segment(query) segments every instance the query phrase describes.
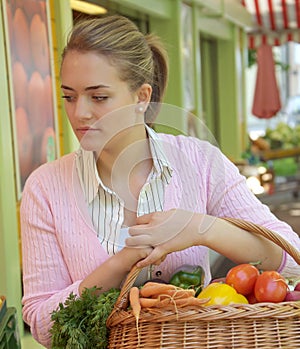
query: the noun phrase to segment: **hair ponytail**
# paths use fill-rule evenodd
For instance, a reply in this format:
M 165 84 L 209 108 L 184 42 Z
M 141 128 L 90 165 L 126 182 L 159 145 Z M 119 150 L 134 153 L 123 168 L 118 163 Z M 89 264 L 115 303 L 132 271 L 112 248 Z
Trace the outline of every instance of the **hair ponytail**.
M 160 40 L 158 37 L 152 34 L 146 35 L 146 40 L 150 48 L 152 53 L 153 63 L 153 69 L 152 94 L 150 104 L 146 112 L 145 120 L 147 124 L 151 124 L 155 119 L 159 111 L 159 106 L 163 99 L 164 94 L 167 86 L 169 69 L 167 53 Z

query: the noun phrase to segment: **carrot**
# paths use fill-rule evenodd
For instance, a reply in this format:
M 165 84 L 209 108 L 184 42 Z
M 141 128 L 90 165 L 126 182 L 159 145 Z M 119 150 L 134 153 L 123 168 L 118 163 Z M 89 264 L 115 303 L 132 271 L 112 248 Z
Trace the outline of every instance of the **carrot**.
M 151 297 L 156 296 L 160 294 L 162 294 L 169 290 L 176 290 L 176 286 L 170 284 L 166 284 L 151 282 L 147 282 L 140 290 L 140 295 L 143 297 Z
M 169 305 L 173 305 L 176 308 L 188 306 L 201 306 L 206 303 L 207 303 L 209 299 L 201 299 L 194 297 L 190 297 L 179 299 L 174 299 L 170 297 L 171 298 L 166 298 L 160 301 L 155 304 L 155 307 L 160 308 L 165 307 Z
M 135 316 L 136 322 L 136 326 L 138 338 L 138 343 L 140 342 L 140 338 L 138 326 L 139 319 L 141 308 L 139 293 L 139 288 L 134 286 L 133 288 L 132 286 L 129 292 L 129 298 L 130 304 L 132 308 L 133 315 Z
M 195 290 L 191 289 L 184 289 L 176 288 L 178 289 L 171 290 L 167 290 L 163 293 L 157 296 L 161 299 L 166 298 L 167 298 L 170 296 L 174 299 L 180 299 L 184 298 L 193 297 L 195 296 Z
M 141 308 L 147 308 L 154 307 L 159 301 L 159 299 L 155 298 L 150 298 L 140 297 L 140 302 Z
M 175 300 L 176 304 L 177 307 L 194 306 L 201 306 L 208 302 L 210 300 L 208 299 L 201 299 L 194 297 L 187 297 L 189 298 L 179 299 Z
M 139 296 L 139 291 L 138 287 L 134 287 L 136 286 L 132 287 L 131 288 L 129 294 L 130 305 L 131 305 L 133 313 L 137 321 L 139 320 L 140 313 L 141 309 L 141 306 Z
M 172 305 L 174 306 L 177 313 L 177 308 L 181 307 L 190 306 L 200 306 L 207 303 L 208 299 L 200 299 L 195 296 L 195 289 L 183 289 L 170 284 L 164 284 L 152 282 L 148 282 L 140 289 L 139 294 L 139 300 L 141 308 L 160 308 Z
M 174 300 L 170 297 L 168 298 L 163 299 L 158 302 L 157 303 L 155 306 L 157 308 L 162 308 L 167 306 L 171 304 L 175 306 L 176 309 L 176 301 Z

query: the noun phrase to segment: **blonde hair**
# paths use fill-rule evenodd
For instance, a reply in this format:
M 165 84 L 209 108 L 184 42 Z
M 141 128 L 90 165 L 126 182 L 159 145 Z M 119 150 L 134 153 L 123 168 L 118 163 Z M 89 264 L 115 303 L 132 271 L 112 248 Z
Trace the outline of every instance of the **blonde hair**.
M 152 34 L 145 35 L 141 33 L 135 24 L 127 18 L 119 15 L 114 15 L 101 18 L 91 18 L 78 21 L 74 26 L 68 38 L 67 44 L 62 55 L 62 61 L 69 50 L 75 50 L 81 52 L 94 52 L 107 57 L 113 65 L 117 67 L 120 79 L 127 82 L 131 91 L 135 91 L 145 83 L 151 84 L 153 90 L 150 103 L 145 115 L 145 122 L 150 124 L 154 121 L 159 109 L 159 105 L 162 101 L 168 78 L 168 59 L 167 54 L 159 38 Z

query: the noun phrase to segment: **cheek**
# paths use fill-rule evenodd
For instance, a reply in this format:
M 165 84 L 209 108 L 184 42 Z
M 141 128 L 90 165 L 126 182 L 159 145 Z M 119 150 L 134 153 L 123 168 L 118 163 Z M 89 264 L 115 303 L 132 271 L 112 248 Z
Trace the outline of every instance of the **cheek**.
M 72 103 L 66 101 L 66 99 L 64 99 L 63 102 L 65 111 L 67 112 L 71 109 L 72 105 Z
M 65 102 L 64 105 L 64 109 L 66 113 L 69 120 L 71 121 L 73 118 L 72 108 L 70 104 Z
M 76 118 L 74 113 L 73 110 L 72 105 L 68 103 L 65 103 L 65 107 L 64 108 L 69 121 L 73 128 L 73 126 L 74 126 L 76 122 Z
M 102 104 L 103 105 L 97 105 L 94 109 L 94 114 L 97 119 L 99 119 L 103 117 L 105 117 L 105 115 L 109 115 L 113 112 L 114 108 L 113 109 L 110 105 L 106 105 Z

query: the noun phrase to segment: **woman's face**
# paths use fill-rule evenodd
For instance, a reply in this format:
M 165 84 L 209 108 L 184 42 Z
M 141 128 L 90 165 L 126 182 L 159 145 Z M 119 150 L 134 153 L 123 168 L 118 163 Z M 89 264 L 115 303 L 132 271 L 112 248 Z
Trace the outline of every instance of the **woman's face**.
M 134 93 L 129 90 L 128 84 L 119 78 L 117 68 L 110 64 L 106 57 L 93 53 L 83 53 L 76 51 L 70 51 L 66 55 L 63 61 L 61 69 L 62 90 L 65 103 L 65 109 L 74 132 L 78 139 L 84 147 L 90 150 L 98 150 L 108 142 L 115 136 L 121 132 L 128 129 L 133 125 L 144 122 L 142 113 L 137 113 L 138 92 Z

